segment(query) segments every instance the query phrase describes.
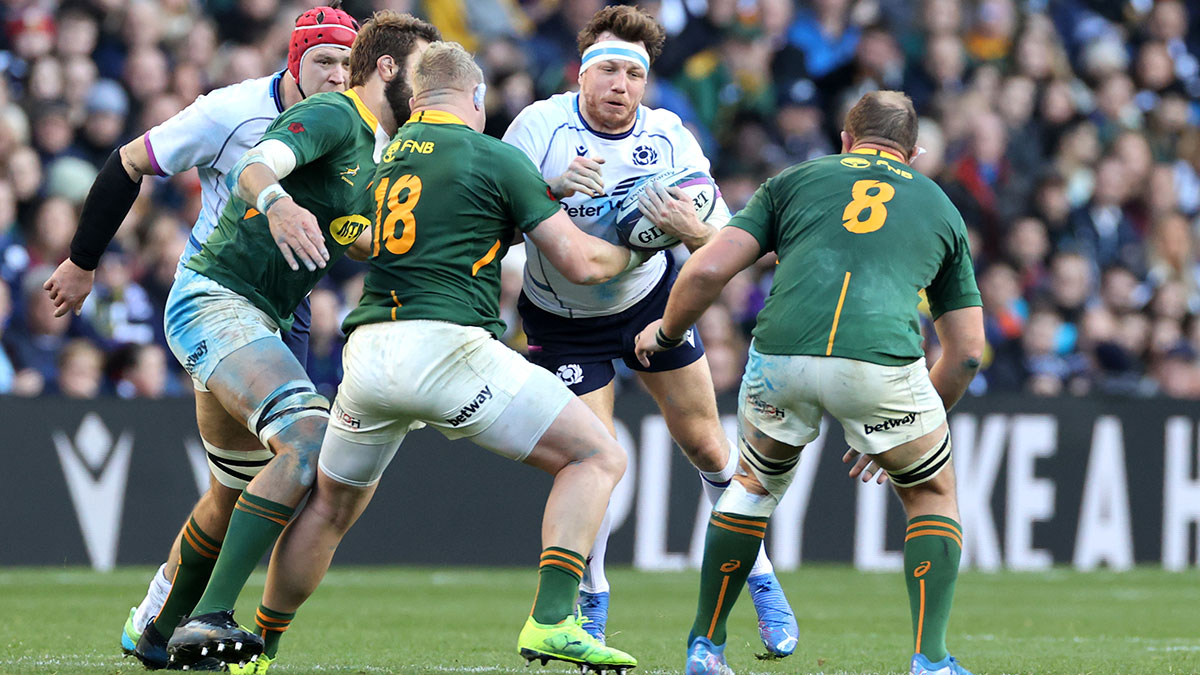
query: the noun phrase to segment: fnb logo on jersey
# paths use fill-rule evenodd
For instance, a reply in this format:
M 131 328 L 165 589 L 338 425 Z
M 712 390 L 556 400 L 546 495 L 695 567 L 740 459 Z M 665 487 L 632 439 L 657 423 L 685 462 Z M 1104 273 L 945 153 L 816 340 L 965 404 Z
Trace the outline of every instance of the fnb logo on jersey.
M 431 141 L 418 142 L 411 139 L 405 139 L 402 143 L 399 149 L 400 152 L 411 151 L 421 154 L 430 154 L 434 152 L 435 143 Z
M 901 418 L 895 419 L 887 419 L 883 422 L 875 425 L 868 424 L 864 424 L 864 434 L 868 435 L 872 433 L 889 430 L 897 427 L 914 423 L 917 413 L 913 412 Z
M 330 223 L 330 234 L 336 242 L 342 245 L 348 245 L 354 242 L 365 229 L 371 225 L 371 221 L 365 217 L 357 214 L 337 218 Z
M 464 423 L 478 411 L 482 404 L 493 397 L 492 393 L 489 386 L 485 386 L 476 396 L 473 400 L 462 408 L 457 416 L 445 420 L 451 427 L 456 427 Z

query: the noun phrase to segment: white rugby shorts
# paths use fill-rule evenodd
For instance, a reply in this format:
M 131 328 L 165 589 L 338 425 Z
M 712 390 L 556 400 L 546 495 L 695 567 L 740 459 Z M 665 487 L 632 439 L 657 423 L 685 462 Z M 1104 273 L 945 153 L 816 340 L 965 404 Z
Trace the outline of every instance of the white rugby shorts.
M 946 420 L 943 402 L 932 385 L 923 357 L 903 366 L 886 366 L 857 360 L 824 356 L 760 354 L 752 346 L 739 394 L 739 416 L 772 438 L 793 446 L 806 445 L 817 438 L 822 414 L 827 411 L 842 425 L 848 446 L 864 454 L 879 454 L 932 432 Z
M 352 331 L 343 353 L 344 376 L 332 408 L 328 433 L 360 445 L 380 446 L 381 452 L 393 452 L 409 430 L 428 424 L 451 439 L 469 437 L 487 449 L 517 461 L 525 459 L 574 394 L 554 375 L 532 364 L 480 327 L 466 327 L 446 322 L 421 320 L 378 323 L 361 326 Z M 323 449 L 321 461 L 336 464 L 336 457 L 326 457 Z

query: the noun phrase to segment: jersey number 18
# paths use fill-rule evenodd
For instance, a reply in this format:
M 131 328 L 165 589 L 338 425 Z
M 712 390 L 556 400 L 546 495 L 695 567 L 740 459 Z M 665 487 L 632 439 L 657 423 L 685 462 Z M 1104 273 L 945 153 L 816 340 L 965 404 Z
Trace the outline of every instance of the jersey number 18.
M 372 257 L 380 255 L 381 241 L 386 250 L 395 255 L 402 255 L 411 249 L 415 240 L 416 221 L 413 212 L 420 198 L 422 189 L 421 179 L 414 175 L 406 174 L 399 177 L 389 190 L 390 177 L 382 178 L 374 194 L 377 204 L 376 222 L 377 226 L 374 233 Z M 402 224 L 401 231 L 397 236 L 397 224 Z M 387 208 L 386 218 L 384 214 L 385 201 Z

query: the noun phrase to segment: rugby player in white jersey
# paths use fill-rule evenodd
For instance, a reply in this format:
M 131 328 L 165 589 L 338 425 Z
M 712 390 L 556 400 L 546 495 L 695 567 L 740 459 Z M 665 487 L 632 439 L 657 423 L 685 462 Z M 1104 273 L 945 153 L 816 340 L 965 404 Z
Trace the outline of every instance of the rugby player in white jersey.
M 528 106 L 508 128 L 503 140 L 520 148 L 537 166 L 576 225 L 589 234 L 617 243 L 612 215 L 616 202 L 641 177 L 674 167 L 709 171 L 710 165 L 692 134 L 673 112 L 641 106 L 651 62 L 661 51 L 665 30 L 647 13 L 629 6 L 609 6 L 596 13 L 578 36 L 581 60 L 579 93 L 560 94 Z M 661 317 L 677 270 L 671 252 L 660 252 L 622 276 L 597 287 L 571 283 L 532 246 L 528 254 L 519 309 L 529 341 L 529 359 L 555 373 L 602 419 L 613 435 L 614 359 L 620 358 L 634 370 L 658 403 L 673 438 L 700 472 L 706 496 L 713 503 L 730 483 L 739 461 L 719 421 L 711 376 L 698 333 L 689 329 L 684 346 L 658 354 L 644 367 L 634 355 L 634 337 L 645 325 Z M 763 549 L 747 582 L 758 614 L 761 637 L 770 654 L 783 657 L 793 652 L 798 634 L 795 618 Z M 642 206 L 644 214 L 664 231 L 677 235 L 692 252 L 705 244 L 731 216 L 721 199 L 706 223 L 697 218 L 690 199 L 676 188 L 655 192 Z M 609 586 L 604 573 L 604 557 L 611 519 L 606 518 L 592 551 L 580 592 L 581 611 L 591 620 L 584 627 L 603 640 L 609 606 Z
M 267 77 L 243 81 L 203 95 L 179 113 L 113 152 L 98 176 L 86 200 L 68 260 L 62 263 L 45 286 L 61 315 L 80 310 L 93 285 L 94 271 L 102 254 L 136 199 L 144 175 L 170 176 L 196 167 L 202 184 L 202 207 L 179 263 L 180 270 L 212 232 L 230 193 L 224 176 L 258 140 L 269 125 L 283 110 L 313 94 L 347 89 L 350 52 L 359 24 L 335 2 L 312 8 L 300 16 L 291 35 L 286 68 Z M 202 495 L 173 544 L 167 561 L 157 571 L 142 602 L 131 610 L 121 635 L 122 648 L 153 668 L 166 666 L 165 641 L 180 619 L 190 613 L 207 582 L 234 505 L 242 489 L 273 456 L 248 429 L 207 422 L 225 417 L 207 406 L 220 406 L 211 396 L 197 395 L 197 420 L 212 474 L 208 491 Z M 296 312 L 296 326 L 282 337 L 301 365 L 306 362 L 308 330 L 307 301 Z M 411 25 L 414 42 L 431 42 L 441 37 L 431 25 L 413 19 Z M 157 617 L 162 623 L 153 641 L 141 639 L 146 625 Z

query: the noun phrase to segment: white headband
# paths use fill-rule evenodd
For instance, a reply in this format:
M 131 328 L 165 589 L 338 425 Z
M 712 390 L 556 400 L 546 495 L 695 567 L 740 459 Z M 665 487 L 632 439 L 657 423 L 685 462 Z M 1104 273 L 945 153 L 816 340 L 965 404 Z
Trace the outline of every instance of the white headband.
M 650 60 L 647 51 L 641 44 L 618 40 L 608 40 L 593 44 L 584 51 L 581 60 L 580 74 L 581 74 L 591 66 L 603 61 L 616 60 L 623 60 L 632 62 L 641 66 L 645 71 L 649 72 Z

